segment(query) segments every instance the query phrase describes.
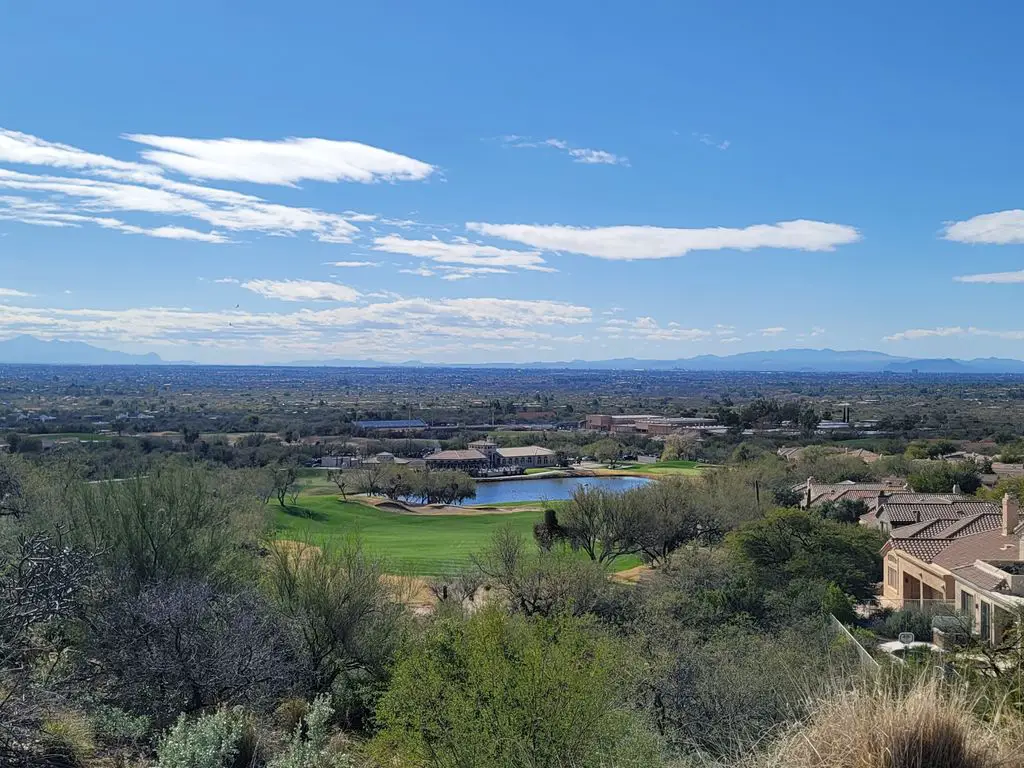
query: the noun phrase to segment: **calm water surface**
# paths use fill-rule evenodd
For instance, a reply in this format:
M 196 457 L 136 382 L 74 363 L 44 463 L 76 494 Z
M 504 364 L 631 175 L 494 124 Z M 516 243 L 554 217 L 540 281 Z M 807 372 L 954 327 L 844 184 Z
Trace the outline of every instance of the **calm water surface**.
M 582 477 L 548 478 L 525 480 L 507 480 L 478 483 L 475 498 L 467 500 L 465 504 L 480 505 L 521 501 L 553 501 L 569 499 L 577 488 L 584 486 L 594 487 L 617 492 L 624 491 L 644 485 L 652 481 L 646 478 L 619 476 L 605 476 L 601 477 Z

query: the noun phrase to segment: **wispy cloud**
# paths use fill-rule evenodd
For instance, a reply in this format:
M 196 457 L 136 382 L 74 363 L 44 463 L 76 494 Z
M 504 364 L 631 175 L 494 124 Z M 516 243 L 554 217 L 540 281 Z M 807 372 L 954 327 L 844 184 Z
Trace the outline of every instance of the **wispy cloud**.
M 962 337 L 967 336 L 990 337 L 1013 341 L 1024 340 L 1024 330 L 993 330 L 974 327 L 949 326 L 926 329 L 910 329 L 883 337 L 884 341 L 896 342 L 929 338 Z
M 718 139 L 707 133 L 698 133 L 696 132 L 691 135 L 701 143 L 707 146 L 720 150 L 726 150 L 731 146 L 731 142 L 727 139 Z
M 160 307 L 115 309 L 31 307 L 0 304 L 0 337 L 24 333 L 44 338 L 79 340 L 109 345 L 144 344 L 150 347 L 248 351 L 264 360 L 269 355 L 282 359 L 352 354 L 397 360 L 413 355 L 450 356 L 464 361 L 471 349 L 530 349 L 537 344 L 567 341 L 558 335 L 563 328 L 587 323 L 593 318 L 590 308 L 559 301 L 482 298 L 446 299 L 412 298 L 319 309 L 304 308 L 294 312 L 206 311 Z
M 286 301 L 323 301 L 352 302 L 360 298 L 360 293 L 354 289 L 337 283 L 302 280 L 251 280 L 241 284 L 242 287 L 266 297 Z
M 288 185 L 304 179 L 327 181 L 389 181 L 426 179 L 434 170 L 433 166 L 396 154 L 358 144 L 320 140 L 286 140 L 279 142 L 252 142 L 241 140 L 198 140 L 135 135 L 131 138 L 163 148 L 142 153 L 150 162 L 125 161 L 10 130 L 0 129 L 0 162 L 57 169 L 65 174 L 36 174 L 0 168 L 0 189 L 13 193 L 0 197 L 0 220 L 11 220 L 31 225 L 64 228 L 91 225 L 149 237 L 213 243 L 230 243 L 229 233 L 245 232 L 279 236 L 305 233 L 322 242 L 349 243 L 359 231 L 357 224 L 376 220 L 373 215 L 348 212 L 340 214 L 272 202 L 257 196 L 169 177 L 168 172 L 184 173 L 193 178 L 210 178 Z M 170 223 L 153 226 L 123 220 L 122 214 L 140 214 L 191 219 L 212 228 L 205 231 Z
M 422 258 L 442 264 L 457 264 L 472 267 L 512 267 L 522 269 L 540 271 L 550 271 L 544 265 L 544 260 L 538 252 L 507 249 L 471 242 L 464 238 L 458 238 L 450 242 L 442 241 L 436 238 L 428 239 L 410 239 L 397 235 L 388 235 L 375 238 L 372 246 L 373 250 Z
M 763 328 L 759 329 L 759 333 L 763 336 L 768 337 L 772 337 L 777 336 L 787 331 L 786 327 L 777 326 L 775 327 L 771 327 Z
M 837 246 L 857 242 L 862 238 L 856 228 L 847 225 L 805 220 L 796 220 L 737 228 L 722 227 L 693 229 L 646 226 L 619 226 L 590 228 L 556 225 L 499 224 L 467 222 L 467 229 L 478 234 L 520 243 L 542 250 L 572 252 L 609 260 L 637 260 L 679 257 L 693 251 L 732 249 L 746 251 L 761 248 L 773 248 L 812 251 L 833 251 Z
M 18 290 L 9 288 L 0 288 L 0 297 L 31 297 L 35 295 L 33 294 Z
M 554 138 L 540 140 L 516 135 L 507 135 L 500 137 L 500 141 L 506 146 L 514 148 L 548 148 L 557 150 L 566 154 L 575 162 L 585 164 L 621 165 L 628 166 L 629 162 L 628 158 L 605 150 L 573 146 L 565 140 Z
M 687 328 L 676 322 L 670 322 L 666 325 L 662 325 L 652 317 L 644 316 L 632 320 L 618 319 L 609 320 L 600 328 L 601 332 L 612 338 L 632 338 L 647 341 L 684 341 L 688 342 L 703 340 L 711 336 L 713 332 L 703 329 Z
M 341 268 L 351 268 L 374 267 L 380 266 L 377 262 L 363 261 L 336 261 L 334 262 L 327 262 L 326 265 Z
M 1015 209 L 975 216 L 963 221 L 951 222 L 945 225 L 942 235 L 944 239 L 957 242 L 977 244 L 1017 244 L 1024 243 L 1024 210 Z
M 990 283 L 1001 284 L 1024 283 L 1024 270 L 1016 271 L 993 273 L 987 273 L 957 276 L 953 280 L 964 283 Z
M 304 180 L 331 182 L 419 181 L 427 178 L 437 170 L 433 165 L 393 152 L 357 142 L 331 140 L 320 138 L 289 138 L 273 141 L 231 138 L 203 139 L 145 134 L 125 134 L 125 139 L 154 148 L 141 151 L 142 156 L 151 163 L 193 178 L 285 185 L 291 185 Z

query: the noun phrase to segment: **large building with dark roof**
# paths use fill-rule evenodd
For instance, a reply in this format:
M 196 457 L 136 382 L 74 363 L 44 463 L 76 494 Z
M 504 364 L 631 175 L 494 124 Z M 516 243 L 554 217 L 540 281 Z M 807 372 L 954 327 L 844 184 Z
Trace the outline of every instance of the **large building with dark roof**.
M 556 452 L 540 446 L 530 446 L 506 448 L 499 448 L 496 443 L 487 440 L 469 442 L 467 449 L 438 451 L 427 456 L 425 460 L 428 467 L 441 467 L 479 473 L 491 470 L 511 472 L 540 467 L 554 467 L 557 463 Z

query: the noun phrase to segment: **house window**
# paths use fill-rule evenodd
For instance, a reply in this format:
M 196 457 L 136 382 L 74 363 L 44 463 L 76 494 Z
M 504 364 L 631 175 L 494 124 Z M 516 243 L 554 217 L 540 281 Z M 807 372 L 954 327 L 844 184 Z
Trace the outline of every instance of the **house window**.
M 973 595 L 965 591 L 961 591 L 960 604 L 960 610 L 962 615 L 962 619 L 967 623 L 967 626 L 973 629 L 974 607 Z
M 990 604 L 980 600 L 980 635 L 983 640 L 990 641 L 991 637 L 991 609 Z
M 893 566 L 889 566 L 887 570 L 887 582 L 889 586 L 894 588 L 898 588 L 898 569 Z

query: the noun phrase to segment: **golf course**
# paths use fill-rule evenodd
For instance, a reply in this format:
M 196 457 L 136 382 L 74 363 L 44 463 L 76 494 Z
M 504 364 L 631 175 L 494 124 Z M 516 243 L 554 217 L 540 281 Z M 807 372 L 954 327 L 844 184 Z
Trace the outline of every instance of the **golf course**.
M 283 508 L 274 503 L 276 533 L 277 539 L 303 541 L 318 545 L 343 542 L 350 537 L 357 537 L 366 550 L 383 558 L 390 572 L 410 576 L 429 576 L 449 573 L 469 564 L 471 556 L 485 549 L 496 531 L 509 525 L 526 537 L 532 537 L 532 526 L 541 518 L 535 504 L 530 511 L 476 511 L 469 509 L 460 514 L 422 514 L 397 512 L 326 495 L 302 495 L 294 506 Z M 621 557 L 614 562 L 614 570 L 626 570 L 641 563 L 638 557 Z M 511 503 L 510 510 L 527 505 Z
M 296 505 L 285 509 L 275 505 L 277 537 L 281 539 L 308 541 L 315 544 L 335 539 L 340 542 L 349 537 L 358 537 L 367 550 L 386 559 L 391 572 L 413 575 L 436 575 L 451 571 L 469 563 L 470 556 L 486 547 L 495 531 L 508 524 L 527 536 L 532 536 L 532 525 L 540 518 L 537 511 L 483 514 L 431 515 L 406 514 L 377 508 L 362 503 L 340 500 L 334 495 L 302 495 Z

